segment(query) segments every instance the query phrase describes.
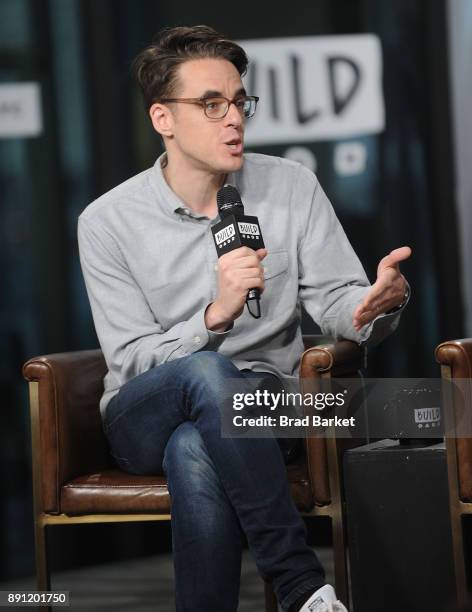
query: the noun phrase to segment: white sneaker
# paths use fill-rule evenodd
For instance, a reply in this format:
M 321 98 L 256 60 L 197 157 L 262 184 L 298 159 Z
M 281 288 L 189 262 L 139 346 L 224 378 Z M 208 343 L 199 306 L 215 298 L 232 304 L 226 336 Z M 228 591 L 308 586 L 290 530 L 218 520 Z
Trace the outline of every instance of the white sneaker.
M 332 586 L 327 584 L 316 591 L 305 603 L 300 610 L 300 612 L 348 612 L 345 606 L 338 600 L 337 600 L 335 592 Z

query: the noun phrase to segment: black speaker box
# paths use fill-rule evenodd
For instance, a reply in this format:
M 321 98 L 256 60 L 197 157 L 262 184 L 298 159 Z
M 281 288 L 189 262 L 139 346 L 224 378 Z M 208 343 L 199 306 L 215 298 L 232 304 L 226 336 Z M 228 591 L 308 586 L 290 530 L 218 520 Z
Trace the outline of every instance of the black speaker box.
M 454 599 L 454 578 L 451 533 L 449 514 L 445 447 L 443 443 L 417 448 L 403 446 L 396 441 L 385 440 L 347 451 L 344 456 L 344 482 L 353 612 L 443 612 Z

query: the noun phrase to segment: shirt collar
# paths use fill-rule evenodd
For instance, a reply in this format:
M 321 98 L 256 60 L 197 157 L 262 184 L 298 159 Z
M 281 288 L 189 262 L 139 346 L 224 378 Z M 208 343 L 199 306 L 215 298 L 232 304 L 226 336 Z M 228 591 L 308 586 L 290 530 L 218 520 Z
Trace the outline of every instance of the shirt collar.
M 154 165 L 152 173 L 152 182 L 162 199 L 166 210 L 172 215 L 177 214 L 192 218 L 197 220 L 206 219 L 209 217 L 196 213 L 186 206 L 173 190 L 169 186 L 163 174 L 163 169 L 167 162 L 167 155 L 165 151 L 157 159 Z M 226 180 L 226 183 L 236 186 L 237 173 L 229 173 Z
M 176 213 L 190 216 L 192 213 L 178 197 L 168 184 L 163 173 L 163 169 L 167 162 L 167 155 L 165 151 L 157 159 L 154 165 L 152 175 L 153 183 L 162 199 L 162 203 L 167 211 L 172 214 Z

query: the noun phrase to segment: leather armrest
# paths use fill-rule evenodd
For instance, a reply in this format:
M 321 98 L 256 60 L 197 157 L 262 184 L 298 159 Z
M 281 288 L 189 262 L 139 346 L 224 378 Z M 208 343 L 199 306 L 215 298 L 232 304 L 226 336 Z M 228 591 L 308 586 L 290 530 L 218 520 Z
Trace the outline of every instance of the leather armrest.
M 364 349 L 354 342 L 346 340 L 343 340 L 338 342 L 329 344 L 324 344 L 309 348 L 302 355 L 300 367 L 300 374 L 301 378 L 307 378 L 316 377 L 322 374 L 328 373 L 332 376 L 345 376 L 351 373 L 355 375 L 360 368 L 364 367 Z
M 306 392 L 312 384 L 316 386 L 318 380 L 322 377 L 350 376 L 354 378 L 358 376 L 358 370 L 364 367 L 364 349 L 354 342 L 345 340 L 337 342 L 319 345 L 308 349 L 303 353 L 300 364 L 300 378 L 303 382 L 303 387 Z M 315 504 L 320 505 L 328 505 L 331 501 L 331 495 L 328 468 L 327 446 L 325 438 L 308 437 L 305 439 L 307 458 L 307 465 L 311 488 L 313 492 Z M 356 440 L 346 439 L 339 445 L 335 444 L 336 452 L 340 452 L 340 447 L 346 448 L 365 443 L 365 440 Z M 331 469 L 339 469 L 335 466 Z
M 38 383 L 38 410 L 40 442 L 40 456 L 35 459 L 41 461 L 42 483 L 42 504 L 44 512 L 60 512 L 59 493 L 62 485 L 73 478 L 109 467 L 112 463 L 102 428 L 99 410 L 99 401 L 103 391 L 103 378 L 107 370 L 101 350 L 91 350 L 47 355 L 30 359 L 23 367 L 23 375 L 28 381 Z
M 470 424 L 472 405 L 472 395 L 471 384 L 465 386 L 461 385 L 462 392 L 455 394 L 450 407 L 453 411 L 452 415 L 446 410 L 444 416 L 447 429 L 451 428 L 446 441 L 448 448 L 448 463 L 450 459 L 450 451 L 455 457 L 453 464 L 453 471 L 449 476 L 451 488 L 451 478 L 456 478 L 452 475 L 457 469 L 457 479 L 459 491 L 459 496 L 462 501 L 468 502 L 472 501 L 472 440 L 469 436 L 454 438 L 458 433 L 455 429 L 457 422 L 462 422 L 461 426 L 470 431 Z M 449 368 L 452 379 L 467 379 L 472 382 L 472 338 L 461 339 L 443 342 L 435 349 L 435 356 L 438 363 Z M 450 416 L 454 417 L 449 422 Z
M 463 339 L 443 342 L 435 349 L 435 356 L 438 363 L 442 365 L 448 365 L 451 369 L 452 378 L 472 378 L 472 338 Z

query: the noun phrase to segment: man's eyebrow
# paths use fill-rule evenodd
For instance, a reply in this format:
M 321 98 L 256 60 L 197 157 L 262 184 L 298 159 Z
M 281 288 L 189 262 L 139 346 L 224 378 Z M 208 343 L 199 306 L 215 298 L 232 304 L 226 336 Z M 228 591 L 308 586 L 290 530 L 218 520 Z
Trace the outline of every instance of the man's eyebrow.
M 222 92 L 214 90 L 207 90 L 199 97 L 202 99 L 212 97 L 224 97 L 222 93 Z M 244 87 L 239 88 L 234 95 L 234 97 L 241 95 L 246 95 L 246 91 Z

